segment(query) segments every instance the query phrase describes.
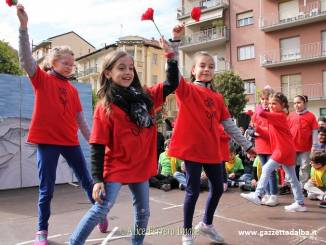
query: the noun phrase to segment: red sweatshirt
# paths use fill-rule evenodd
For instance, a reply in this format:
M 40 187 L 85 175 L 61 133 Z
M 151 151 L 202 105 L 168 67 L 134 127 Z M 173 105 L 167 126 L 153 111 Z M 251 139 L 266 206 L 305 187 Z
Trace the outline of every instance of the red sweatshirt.
M 281 164 L 288 165 L 294 165 L 296 156 L 295 148 L 291 133 L 287 122 L 287 118 L 285 112 L 271 112 L 263 111 L 260 115 L 261 117 L 266 118 L 269 124 L 269 129 L 270 141 L 272 150 L 272 154 L 271 159 Z M 256 132 L 260 133 L 259 130 Z
M 179 85 L 176 91 L 176 97 L 179 110 L 171 140 L 168 152 L 169 155 L 185 160 L 203 163 L 210 163 L 214 164 L 221 163 L 222 159 L 219 148 L 221 147 L 220 140 L 220 132 L 218 128 L 221 121 L 230 118 L 230 115 L 224 103 L 223 97 L 220 93 L 214 92 L 204 87 L 198 86 L 188 82 L 187 82 L 181 77 Z
M 259 135 L 260 136 L 256 136 L 255 141 L 255 149 L 258 154 L 266 154 L 270 155 L 272 152 L 270 142 L 269 129 L 268 120 L 260 116 L 255 113 L 252 117 L 252 121 L 255 129 L 257 133 L 260 132 Z
M 299 152 L 307 152 L 311 151 L 312 143 L 312 133 L 314 129 L 318 129 L 318 125 L 317 121 L 315 117 L 311 112 L 307 111 L 307 112 L 302 114 L 298 114 L 295 112 L 290 113 L 288 117 L 288 121 L 291 133 L 293 137 L 294 142 L 296 151 Z

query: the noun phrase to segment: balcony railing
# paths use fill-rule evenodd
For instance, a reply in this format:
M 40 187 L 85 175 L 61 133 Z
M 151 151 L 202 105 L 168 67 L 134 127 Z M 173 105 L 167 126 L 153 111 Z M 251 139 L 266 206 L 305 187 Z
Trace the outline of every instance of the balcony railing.
M 227 40 L 227 34 L 226 36 L 227 31 L 225 26 L 223 27 L 217 27 L 205 30 L 206 31 L 195 32 L 189 35 L 183 37 L 182 42 L 180 48 L 184 47 L 185 46 L 189 46 L 193 45 L 206 43 L 215 41 L 220 40 Z
M 269 51 L 264 54 L 260 55 L 260 60 L 261 66 L 266 67 L 276 67 L 280 66 L 296 64 L 312 62 L 326 60 L 326 41 L 322 41 L 324 42 L 319 42 L 304 44 L 298 48 L 288 49 L 277 49 Z
M 98 69 L 96 65 L 95 67 L 91 67 L 84 70 L 81 70 L 76 73 L 77 78 L 78 77 L 81 77 L 96 73 L 98 72 Z
M 279 91 L 286 95 L 290 103 L 294 98 L 297 95 L 303 95 L 301 94 L 308 96 L 308 100 L 326 99 L 326 87 L 324 87 L 322 83 L 306 83 L 304 84 L 294 85 L 288 84 L 282 87 L 272 88 L 276 91 Z
M 187 6 L 182 8 L 181 11 L 179 8 L 177 16 L 178 19 L 185 17 L 185 16 L 190 14 L 193 7 L 199 7 L 203 10 L 213 8 L 221 7 L 225 7 L 229 5 L 229 0 L 212 0 L 210 1 L 193 1 L 189 2 Z
M 270 15 L 265 15 L 260 18 L 260 28 L 265 32 L 283 29 L 291 27 L 310 23 L 323 20 L 326 20 L 326 3 L 324 3 L 320 0 L 314 2 L 308 3 L 299 7 L 299 12 L 286 18 L 280 19 L 279 13 L 274 13 Z

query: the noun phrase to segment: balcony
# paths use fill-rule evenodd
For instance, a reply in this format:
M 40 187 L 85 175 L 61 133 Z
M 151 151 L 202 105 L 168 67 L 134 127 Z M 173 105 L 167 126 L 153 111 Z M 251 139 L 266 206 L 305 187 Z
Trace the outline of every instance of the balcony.
M 203 1 L 188 1 L 186 6 L 185 6 L 181 9 L 182 10 L 178 9 L 177 18 L 179 20 L 186 19 L 184 18 L 190 17 L 190 14 L 193 7 L 199 7 L 202 9 L 202 13 L 204 13 L 215 9 L 222 8 L 227 8 L 229 5 L 229 1 L 227 0 L 213 0 L 205 2 Z
M 320 0 L 318 1 L 312 2 L 305 5 L 299 6 L 299 12 L 293 16 L 286 18 L 280 19 L 278 12 L 268 16 L 264 16 L 260 18 L 260 29 L 265 32 L 270 32 L 274 31 L 307 24 L 326 20 L 326 3 Z
M 271 68 L 290 65 L 317 62 L 326 60 L 326 41 L 322 41 L 324 42 L 319 42 L 304 44 L 298 48 L 292 49 L 283 50 L 285 49 L 277 49 L 269 51 L 264 54 L 260 56 L 260 65 L 266 68 Z
M 302 84 L 294 86 L 288 85 L 285 87 L 272 88 L 276 91 L 280 91 L 286 95 L 289 101 L 289 102 L 293 101 L 294 97 L 299 94 L 302 95 L 302 94 L 308 96 L 309 101 L 316 100 L 325 100 L 326 98 L 326 90 L 325 86 L 324 88 L 322 83 L 304 83 L 306 84 Z
M 210 48 L 215 47 L 218 45 L 225 44 L 228 39 L 228 31 L 225 26 L 223 27 L 218 27 L 205 30 L 206 31 L 195 32 L 189 35 L 184 36 L 181 43 L 180 48 L 183 51 L 191 51 L 193 52 L 201 50 L 205 50 Z
M 76 72 L 76 77 L 79 78 L 91 75 L 93 74 L 97 74 L 99 72 L 97 66 L 93 67 L 90 67 L 84 70 L 83 70 Z

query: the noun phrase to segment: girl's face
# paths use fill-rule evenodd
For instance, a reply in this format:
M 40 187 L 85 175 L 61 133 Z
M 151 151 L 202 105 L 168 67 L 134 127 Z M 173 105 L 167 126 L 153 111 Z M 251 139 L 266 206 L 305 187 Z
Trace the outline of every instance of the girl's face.
M 323 167 L 320 163 L 317 163 L 313 161 L 311 161 L 311 166 L 315 169 L 319 169 Z
M 74 56 L 73 56 L 69 54 L 65 54 L 60 57 L 60 58 L 53 61 L 53 69 L 58 73 L 64 76 L 65 77 L 70 77 L 72 74 L 75 66 L 74 63 Z
M 262 106 L 265 110 L 268 109 L 269 104 L 269 100 L 268 96 L 263 96 L 263 94 L 260 98 L 260 101 Z
M 131 57 L 127 55 L 126 55 L 117 60 L 115 64 L 113 66 L 111 70 L 106 70 L 105 72 L 105 76 L 109 79 L 111 78 L 114 83 L 120 86 L 125 87 L 129 87 L 132 82 L 134 78 L 134 63 Z
M 294 108 L 296 112 L 300 112 L 304 110 L 305 108 L 305 104 L 300 97 L 295 97 L 294 100 Z
M 215 65 L 213 60 L 211 57 L 204 55 L 202 55 L 197 58 L 197 62 L 196 63 L 192 69 L 191 73 L 194 75 L 196 80 L 198 81 L 205 82 L 209 82 L 213 80 Z
M 283 111 L 283 106 L 277 99 L 273 98 L 269 101 L 269 107 L 270 111 L 275 112 L 279 112 Z

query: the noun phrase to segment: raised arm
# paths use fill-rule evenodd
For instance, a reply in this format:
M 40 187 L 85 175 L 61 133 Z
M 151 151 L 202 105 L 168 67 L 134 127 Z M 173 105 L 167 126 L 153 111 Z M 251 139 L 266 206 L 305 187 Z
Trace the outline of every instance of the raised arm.
M 167 61 L 166 73 L 167 73 L 166 77 L 166 81 L 164 81 L 163 86 L 163 95 L 164 99 L 170 94 L 175 91 L 178 86 L 180 78 L 179 74 L 178 65 L 178 48 L 180 41 L 180 39 L 184 29 L 184 23 L 173 28 L 172 34 L 172 38 L 169 44 L 165 39 L 161 38 L 160 40 L 160 44 L 164 51 Z
M 19 35 L 19 58 L 20 64 L 24 69 L 27 73 L 29 77 L 33 77 L 36 71 L 37 67 L 36 62 L 32 56 L 28 33 L 27 29 L 28 17 L 23 5 L 18 3 L 17 8 L 17 15 L 20 22 Z

